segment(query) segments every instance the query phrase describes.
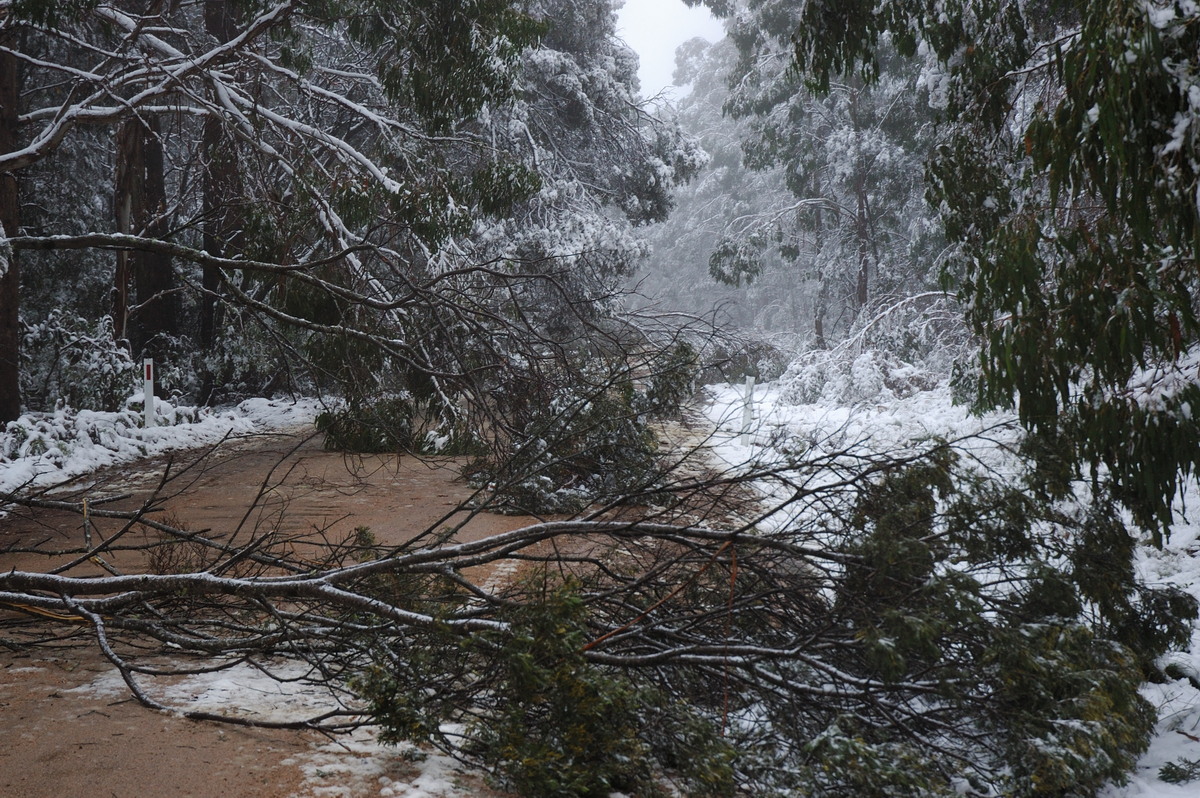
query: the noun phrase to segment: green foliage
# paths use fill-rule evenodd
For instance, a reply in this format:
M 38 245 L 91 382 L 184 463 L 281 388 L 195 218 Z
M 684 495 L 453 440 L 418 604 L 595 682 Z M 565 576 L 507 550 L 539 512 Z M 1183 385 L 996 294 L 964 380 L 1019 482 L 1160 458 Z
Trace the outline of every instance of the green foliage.
M 854 72 L 871 80 L 881 76 L 880 49 L 886 42 L 910 54 L 920 47 L 940 74 L 941 135 L 937 150 L 928 161 L 929 193 L 958 252 L 946 272 L 961 291 L 973 330 L 981 337 L 979 405 L 1015 405 L 1027 429 L 1067 444 L 1075 465 L 1102 473 L 1139 525 L 1161 539 L 1171 525 L 1171 505 L 1182 478 L 1200 465 L 1200 430 L 1190 408 L 1197 391 L 1184 358 L 1200 343 L 1200 323 L 1194 311 L 1195 261 L 1200 252 L 1200 207 L 1195 200 L 1200 164 L 1200 121 L 1194 98 L 1200 82 L 1194 54 L 1200 46 L 1200 12 L 1190 3 L 1141 4 L 1114 0 L 1090 3 L 1019 3 L 958 0 L 934 6 L 917 0 L 807 4 L 795 28 L 795 59 L 814 84 L 828 91 L 833 75 Z
M 650 421 L 676 413 L 695 388 L 696 352 L 687 342 L 677 342 L 671 348 L 641 352 L 641 364 L 633 371 L 620 360 L 610 361 L 594 351 L 581 353 L 564 362 L 560 371 L 545 373 L 512 373 L 503 391 L 495 391 L 497 415 L 510 433 L 467 467 L 466 474 L 472 483 L 486 488 L 512 511 L 537 512 L 575 512 L 597 502 L 618 499 L 628 501 L 646 497 L 659 478 L 658 441 Z
M 555 798 L 602 795 L 615 791 L 647 790 L 653 786 L 646 748 L 639 736 L 639 706 L 631 684 L 586 662 L 582 649 L 588 641 L 583 604 L 568 586 L 548 594 L 538 606 L 517 608 L 507 619 L 514 631 L 500 642 L 492 656 L 505 673 L 498 685 L 499 714 L 480 726 L 480 741 L 485 761 L 496 763 L 508 782 L 521 795 Z
M 253 319 L 229 310 L 216 341 L 209 352 L 184 352 L 183 367 L 190 370 L 190 380 L 182 383 L 183 387 L 198 394 L 198 402 L 207 405 L 236 402 L 248 397 L 269 396 L 278 391 L 303 390 L 311 384 L 303 374 L 291 369 L 287 351 L 279 347 L 275 329 L 255 324 Z
M 404 650 L 394 657 L 390 651 L 382 653 L 379 661 L 367 668 L 351 685 L 367 702 L 367 711 L 380 727 L 380 740 L 385 743 L 411 742 L 420 744 L 443 739 L 443 723 L 456 719 L 461 708 L 456 701 L 456 693 L 445 688 L 446 681 L 471 678 L 470 664 L 461 640 L 450 633 L 435 631 L 412 632 L 405 640 L 395 643 Z
M 358 13 L 350 14 L 348 32 L 357 42 L 385 56 L 378 61 L 379 78 L 390 101 L 414 109 L 436 133 L 447 132 L 489 104 L 505 101 L 513 89 L 512 73 L 524 48 L 538 41 L 545 28 L 505 0 L 467 0 L 453 3 L 427 2 L 396 3 L 385 0 L 355 1 Z
M 786 366 L 786 354 L 780 349 L 766 341 L 757 339 L 721 341 L 706 353 L 698 379 L 704 384 L 743 381 L 746 376 L 754 376 L 758 381 L 763 382 L 779 378 L 783 373 Z
M 761 231 L 757 231 L 748 236 L 740 239 L 726 239 L 719 242 L 709 257 L 709 275 L 718 282 L 736 287 L 753 282 L 761 273 L 763 260 L 761 252 L 767 245 L 767 236 Z
M 958 794 L 945 782 L 944 776 L 932 762 L 911 746 L 902 742 L 872 741 L 870 732 L 863 730 L 852 716 L 842 716 L 835 720 L 802 748 L 807 761 L 799 786 L 804 795 L 816 798 L 837 798 L 853 796 L 867 798 L 928 798 Z
M 1142 674 L 1134 652 L 1115 642 L 1099 639 L 1085 625 L 1059 621 L 1024 624 L 999 630 L 982 660 L 994 673 L 999 709 L 995 719 L 1007 744 L 1007 760 L 1012 764 L 1012 795 L 1093 794 L 1111 780 L 1123 781 L 1147 745 L 1156 720 L 1156 711 L 1138 692 Z
M 1185 784 L 1200 778 L 1200 759 L 1193 759 L 1181 758 L 1177 761 L 1165 764 L 1159 771 L 1159 777 L 1162 781 L 1173 784 Z
M 510 161 L 496 161 L 473 173 L 471 181 L 471 190 L 480 208 L 484 213 L 500 216 L 511 210 L 513 206 L 534 196 L 542 187 L 542 179 L 537 173 L 522 164 Z
M 949 471 L 954 461 L 949 449 L 941 449 L 929 461 L 887 476 L 882 481 L 868 486 L 858 503 L 852 525 L 866 533 L 860 544 L 852 544 L 850 551 L 856 555 L 856 562 L 848 572 L 844 592 L 858 601 L 884 608 L 905 606 L 933 576 L 934 567 L 946 552 L 931 535 L 938 495 L 948 494 L 953 488 Z
M 414 401 L 412 395 L 393 395 L 365 400 L 360 399 L 321 413 L 316 417 L 316 428 L 325 435 L 324 446 L 329 450 L 360 453 L 394 453 L 407 452 L 444 455 L 448 456 L 478 453 L 481 442 L 452 417 L 437 415 L 436 403 Z
M 521 586 L 526 602 L 515 602 L 499 616 L 504 628 L 463 639 L 437 632 L 407 640 L 389 667 L 375 666 L 357 683 L 382 731 L 383 741 L 423 741 L 439 737 L 441 723 L 467 713 L 466 742 L 459 751 L 486 764 L 506 787 L 531 798 L 586 798 L 621 791 L 650 796 L 667 795 L 659 779 L 670 774 L 693 796 L 730 795 L 733 790 L 732 754 L 709 723 L 700 720 L 691 708 L 636 685 L 629 674 L 593 665 L 584 656 L 590 638 L 586 606 L 575 583 L 553 583 L 543 575 L 529 579 Z M 455 682 L 473 685 L 465 694 L 454 694 Z
M 1137 581 L 1132 570 L 1133 538 L 1101 496 L 1083 514 L 1072 516 L 1036 487 L 1003 486 L 959 470 L 955 458 L 939 448 L 932 456 L 888 472 L 859 493 L 844 551 L 855 556 L 839 585 L 833 616 L 852 627 L 856 653 L 843 667 L 890 685 L 901 695 L 911 681 L 937 681 L 939 698 L 964 716 L 957 721 L 986 727 L 1004 749 L 988 779 L 1005 794 L 1024 796 L 1051 794 L 1092 795 L 1111 780 L 1123 779 L 1147 744 L 1157 716 L 1138 690 L 1160 653 L 1188 642 L 1197 602 L 1174 591 L 1155 591 Z M 822 757 L 802 772 L 816 794 L 902 795 L 947 793 L 950 787 L 926 750 L 910 747 L 912 738 L 871 725 L 846 727 L 840 718 L 818 737 Z
M 651 416 L 666 417 L 676 414 L 681 406 L 695 394 L 699 356 L 694 347 L 685 341 L 680 341 L 664 353 L 647 379 L 643 403 Z
M 634 390 L 633 384 L 626 382 L 605 388 L 565 387 L 550 390 L 542 403 L 537 397 L 517 410 L 518 434 L 506 446 L 471 463 L 465 472 L 472 482 L 487 487 L 514 512 L 575 512 L 592 503 L 625 496 L 642 494 L 653 485 L 657 472 L 657 439 L 645 416 L 646 400 Z
M 14 0 L 11 8 L 15 18 L 41 25 L 53 26 L 66 19 L 71 19 L 82 15 L 99 5 L 102 0 Z
M 413 407 L 403 396 L 373 401 L 366 405 L 356 404 L 322 412 L 316 418 L 316 429 L 325 435 L 324 446 L 328 450 L 362 453 L 396 453 L 410 450 L 413 445 Z

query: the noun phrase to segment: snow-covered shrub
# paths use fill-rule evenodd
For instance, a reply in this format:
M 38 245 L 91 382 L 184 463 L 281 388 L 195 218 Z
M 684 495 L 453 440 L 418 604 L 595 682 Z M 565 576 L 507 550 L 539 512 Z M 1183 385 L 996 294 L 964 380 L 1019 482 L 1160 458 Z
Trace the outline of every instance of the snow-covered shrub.
M 234 317 L 229 313 L 209 352 L 194 352 L 178 361 L 179 373 L 169 375 L 185 394 L 194 397 L 197 403 L 207 405 L 236 403 L 248 398 L 270 397 L 286 390 L 311 396 L 311 382 L 304 371 L 303 359 L 295 357 L 283 344 L 306 337 L 297 331 L 271 330 L 246 318 Z
M 0 463 L 33 458 L 40 467 L 61 468 L 70 459 L 77 460 L 76 468 L 93 467 L 119 456 L 144 456 L 147 452 L 143 440 L 145 432 L 140 392 L 126 399 L 121 410 L 106 412 L 59 407 L 52 411 L 27 413 L 15 421 L 8 423 L 0 434 Z M 194 423 L 200 420 L 200 411 L 193 407 L 178 407 L 168 402 L 156 402 L 156 414 L 159 428 Z
M 0 434 L 0 463 L 24 462 L 25 468 L 14 469 L 14 473 L 32 478 L 41 473 L 58 471 L 66 467 L 73 457 L 83 462 L 89 461 L 93 452 L 111 452 L 136 446 L 136 431 L 142 424 L 141 415 L 131 410 L 106 413 L 60 407 L 49 413 L 26 413 L 15 421 L 8 423 Z
M 114 341 L 112 319 L 106 315 L 94 323 L 56 308 L 41 322 L 24 323 L 23 347 L 22 392 L 26 405 L 32 409 L 47 410 L 59 405 L 82 409 L 116 411 L 139 383 L 140 370 L 124 347 Z
M 784 388 L 781 399 L 792 404 L 856 405 L 886 402 L 932 388 L 949 376 L 953 364 L 964 360 L 972 348 L 958 312 L 949 306 L 951 301 L 946 295 L 931 292 L 892 302 L 883 301 L 864 308 L 846 338 L 830 348 L 818 348 L 803 352 L 792 361 L 781 379 Z
M 809 351 L 795 359 L 781 379 L 783 386 L 781 400 L 791 404 L 808 404 L 817 403 L 846 406 L 887 402 L 935 387 L 941 377 L 938 373 L 900 361 L 879 350 L 871 350 L 859 353 L 839 349 Z

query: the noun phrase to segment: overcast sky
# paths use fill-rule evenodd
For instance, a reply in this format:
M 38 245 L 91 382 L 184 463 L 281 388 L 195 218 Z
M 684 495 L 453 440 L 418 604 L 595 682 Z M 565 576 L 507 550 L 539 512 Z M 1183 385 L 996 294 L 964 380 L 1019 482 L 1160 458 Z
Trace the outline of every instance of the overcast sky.
M 618 33 L 640 56 L 639 74 L 643 96 L 650 97 L 671 85 L 675 50 L 683 42 L 697 36 L 716 41 L 724 35 L 721 23 L 713 18 L 705 8 L 689 8 L 680 0 L 625 0 L 625 6 L 618 11 Z

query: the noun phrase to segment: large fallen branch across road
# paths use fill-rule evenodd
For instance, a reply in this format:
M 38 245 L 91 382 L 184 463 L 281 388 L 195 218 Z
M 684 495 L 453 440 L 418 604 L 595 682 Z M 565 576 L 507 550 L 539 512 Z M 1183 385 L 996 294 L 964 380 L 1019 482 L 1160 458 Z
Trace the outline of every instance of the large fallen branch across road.
M 1020 485 L 964 465 L 955 445 L 934 441 L 925 450 L 889 456 L 850 445 L 731 476 L 659 473 L 651 503 L 604 506 L 572 518 L 545 520 L 477 540 L 455 541 L 456 525 L 416 530 L 404 545 L 382 546 L 361 529 L 345 541 L 257 532 L 239 537 L 214 529 L 200 535 L 157 515 L 154 497 L 133 510 L 105 509 L 103 518 L 124 530 L 149 529 L 154 536 L 110 535 L 89 546 L 45 548 L 49 568 L 0 572 L 0 605 L 14 611 L 1 623 L 8 645 L 37 645 L 54 625 L 83 625 L 139 701 L 156 709 L 173 709 L 151 695 L 144 682 L 166 675 L 251 665 L 269 673 L 280 658 L 304 667 L 303 683 L 328 691 L 329 708 L 310 717 L 268 723 L 214 712 L 184 712 L 197 719 L 337 731 L 378 723 L 386 739 L 424 741 L 512 775 L 511 746 L 563 744 L 583 726 L 594 743 L 609 734 L 640 740 L 631 755 L 670 770 L 684 744 L 707 751 L 687 759 L 717 781 L 759 791 L 824 778 L 843 755 L 873 762 L 870 778 L 998 783 L 1032 755 L 1017 741 L 1048 734 L 1072 757 L 1132 755 L 1154 716 L 1136 692 L 1143 675 L 1137 657 L 1103 613 L 1125 611 L 1090 598 L 1086 556 L 1103 524 L 1098 509 L 1046 506 Z M 145 562 L 171 565 L 138 573 L 96 573 L 91 557 L 138 554 L 134 539 L 143 540 Z M 1190 608 L 1175 594 L 1132 583 L 1126 600 L 1183 614 Z M 51 499 L 8 494 L 5 504 L 35 510 Z M 455 509 L 469 517 L 491 506 L 482 492 L 472 506 Z M 55 509 L 83 513 L 82 502 L 55 500 Z M 1039 704 L 1046 689 L 1062 698 Z M 1113 710 L 1089 721 L 1100 704 Z

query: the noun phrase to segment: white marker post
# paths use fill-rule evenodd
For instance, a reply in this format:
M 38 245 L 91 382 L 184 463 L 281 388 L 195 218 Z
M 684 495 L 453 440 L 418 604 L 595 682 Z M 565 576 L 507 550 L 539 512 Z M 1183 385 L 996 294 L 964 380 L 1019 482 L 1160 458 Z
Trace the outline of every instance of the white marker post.
M 154 390 L 153 358 L 145 358 L 143 362 L 144 368 L 143 400 L 144 406 L 144 425 L 147 429 L 156 425 Z
M 755 377 L 752 375 L 748 375 L 745 380 L 745 387 L 744 404 L 741 435 L 742 435 L 742 445 L 748 446 L 750 442 L 749 435 L 753 418 L 753 394 L 755 383 Z

